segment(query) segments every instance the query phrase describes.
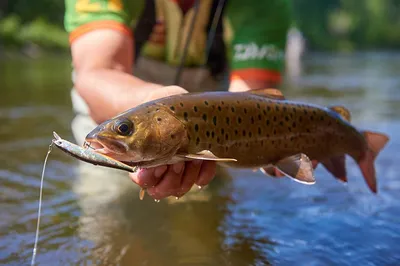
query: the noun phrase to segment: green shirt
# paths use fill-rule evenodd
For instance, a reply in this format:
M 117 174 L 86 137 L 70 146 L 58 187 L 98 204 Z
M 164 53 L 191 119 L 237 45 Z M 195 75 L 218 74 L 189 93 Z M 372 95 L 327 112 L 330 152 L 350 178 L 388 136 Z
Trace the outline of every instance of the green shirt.
M 258 79 L 279 79 L 284 66 L 284 55 L 287 33 L 291 23 L 291 0 L 227 0 L 223 18 L 223 39 L 226 45 L 229 68 L 233 76 L 246 77 Z M 70 34 L 71 42 L 88 31 L 99 28 L 111 28 L 123 31 L 128 34 L 140 17 L 144 9 L 145 0 L 65 0 L 66 5 L 65 22 L 65 28 Z M 144 45 L 141 51 L 141 55 L 163 61 L 172 65 L 180 64 L 180 58 L 195 10 L 193 6 L 184 14 L 176 0 L 155 0 L 155 12 L 157 20 L 162 22 L 156 27 L 165 29 L 165 41 L 157 39 L 158 34 L 154 33 Z M 204 64 L 207 38 L 207 26 L 209 19 L 212 0 L 200 0 L 200 7 L 184 66 L 198 66 Z

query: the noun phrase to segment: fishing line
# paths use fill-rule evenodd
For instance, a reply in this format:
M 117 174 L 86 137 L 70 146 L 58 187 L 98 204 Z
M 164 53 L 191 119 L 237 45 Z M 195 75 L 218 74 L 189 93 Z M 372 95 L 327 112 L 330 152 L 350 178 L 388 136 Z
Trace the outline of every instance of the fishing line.
M 47 163 L 48 158 L 52 150 L 53 144 L 53 140 L 52 142 L 49 146 L 44 162 L 41 177 L 40 190 L 39 195 L 38 214 L 37 223 L 36 234 L 35 238 L 33 251 L 31 265 L 32 266 L 36 263 L 35 262 L 37 251 L 37 247 L 39 236 L 40 226 L 40 222 L 42 203 L 43 186 L 44 180 L 44 175 Z

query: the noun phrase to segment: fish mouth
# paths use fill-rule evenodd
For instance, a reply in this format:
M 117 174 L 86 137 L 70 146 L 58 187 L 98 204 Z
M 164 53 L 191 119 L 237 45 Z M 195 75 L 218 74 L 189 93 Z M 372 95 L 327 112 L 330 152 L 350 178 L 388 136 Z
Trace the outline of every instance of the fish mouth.
M 126 143 L 123 142 L 109 137 L 105 137 L 99 134 L 88 134 L 85 140 L 86 145 L 87 145 L 92 148 L 97 152 L 102 154 L 111 156 L 112 155 L 122 155 L 127 153 L 129 148 Z

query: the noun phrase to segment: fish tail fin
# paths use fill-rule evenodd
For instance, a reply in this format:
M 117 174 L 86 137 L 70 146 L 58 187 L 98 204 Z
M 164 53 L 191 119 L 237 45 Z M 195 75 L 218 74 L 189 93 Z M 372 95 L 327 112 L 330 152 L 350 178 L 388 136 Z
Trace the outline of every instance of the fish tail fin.
M 345 162 L 345 155 L 340 155 L 328 159 L 326 160 L 321 161 L 321 164 L 336 178 L 346 183 L 347 181 L 347 174 Z
M 358 164 L 366 182 L 372 192 L 377 193 L 377 185 L 375 168 L 374 164 L 375 160 L 379 153 L 384 147 L 389 140 L 388 136 L 384 134 L 370 131 L 361 131 L 367 143 L 368 148 L 361 158 L 358 162 Z

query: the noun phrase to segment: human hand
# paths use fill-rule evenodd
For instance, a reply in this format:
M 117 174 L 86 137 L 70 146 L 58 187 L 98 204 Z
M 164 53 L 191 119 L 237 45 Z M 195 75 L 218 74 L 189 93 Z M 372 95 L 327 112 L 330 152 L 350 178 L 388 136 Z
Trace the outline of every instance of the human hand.
M 154 199 L 159 200 L 170 196 L 181 197 L 189 191 L 192 187 L 195 184 L 201 187 L 210 183 L 216 174 L 216 163 L 211 161 L 192 160 L 194 161 L 179 162 L 171 165 L 165 165 L 146 169 L 142 169 L 137 173 L 133 173 L 129 174 L 132 180 L 142 188 L 147 189 L 147 193 Z
M 181 162 L 170 165 L 164 165 L 156 167 L 143 169 L 136 173 L 129 174 L 132 181 L 139 185 L 141 187 L 147 189 L 147 193 L 154 199 L 159 200 L 170 196 L 181 197 L 191 189 L 193 185 L 204 186 L 210 183 L 216 174 L 216 163 L 211 161 L 194 160 L 192 161 Z M 186 90 L 178 86 L 166 86 L 151 91 L 145 102 L 173 95 L 187 93 Z

